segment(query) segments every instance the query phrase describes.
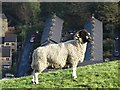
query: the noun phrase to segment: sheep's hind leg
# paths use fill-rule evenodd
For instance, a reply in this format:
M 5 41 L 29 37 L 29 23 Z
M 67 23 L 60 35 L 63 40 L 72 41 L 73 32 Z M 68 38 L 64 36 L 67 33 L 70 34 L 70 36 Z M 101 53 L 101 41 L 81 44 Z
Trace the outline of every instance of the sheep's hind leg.
M 35 84 L 35 70 L 34 69 L 32 75 L 33 79 L 32 77 L 32 83 Z
M 38 77 L 39 73 L 34 71 L 33 72 L 33 79 L 32 80 L 33 84 L 39 84 Z

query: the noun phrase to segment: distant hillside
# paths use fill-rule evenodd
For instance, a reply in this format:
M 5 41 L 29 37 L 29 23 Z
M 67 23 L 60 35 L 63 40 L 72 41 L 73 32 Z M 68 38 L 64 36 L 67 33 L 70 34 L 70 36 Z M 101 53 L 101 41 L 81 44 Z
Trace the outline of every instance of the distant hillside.
M 31 80 L 32 78 L 32 76 L 29 76 L 21 78 L 13 79 L 4 81 L 0 81 L 0 85 L 1 84 L 3 88 L 84 88 L 82 87 L 89 88 L 120 88 L 120 79 L 118 78 L 119 72 L 118 74 L 118 70 L 120 70 L 120 67 L 118 67 L 118 63 L 120 63 L 119 59 L 118 61 L 112 61 L 99 64 L 90 65 L 81 67 L 78 67 L 77 72 L 78 78 L 76 79 L 71 79 L 72 69 L 67 69 L 61 70 L 45 73 L 40 74 L 39 77 L 39 84 L 37 85 L 32 84 Z

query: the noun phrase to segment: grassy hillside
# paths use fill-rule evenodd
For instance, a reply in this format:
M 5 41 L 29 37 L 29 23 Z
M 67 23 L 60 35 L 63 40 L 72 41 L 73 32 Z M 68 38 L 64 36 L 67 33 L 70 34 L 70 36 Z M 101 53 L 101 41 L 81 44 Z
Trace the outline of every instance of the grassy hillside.
M 32 76 L 29 76 L 21 78 L 17 78 L 9 80 L 4 81 L 0 81 L 0 84 L 2 84 L 2 88 L 81 88 L 85 87 L 90 88 L 96 88 L 96 87 L 100 88 L 104 87 L 109 88 L 120 88 L 120 80 L 118 76 L 119 75 L 118 70 L 120 70 L 120 67 L 118 67 L 118 63 L 120 62 L 119 60 L 117 61 L 112 61 L 99 64 L 91 65 L 80 67 L 78 67 L 77 72 L 78 78 L 76 79 L 71 79 L 72 69 L 67 69 L 55 71 L 53 72 L 43 73 L 39 75 L 39 84 L 37 85 L 32 84 L 31 82 Z

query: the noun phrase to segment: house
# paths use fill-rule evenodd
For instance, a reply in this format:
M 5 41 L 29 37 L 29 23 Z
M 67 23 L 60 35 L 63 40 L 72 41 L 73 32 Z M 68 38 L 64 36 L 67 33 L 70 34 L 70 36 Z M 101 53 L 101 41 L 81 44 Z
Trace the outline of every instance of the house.
M 92 27 L 92 23 L 91 19 L 88 20 L 85 25 L 85 29 L 87 29 L 87 31 L 91 33 L 91 35 L 94 39 L 94 43 L 92 47 L 92 44 L 88 44 L 86 51 L 85 58 L 85 60 L 91 60 L 92 59 L 91 56 L 91 52 L 90 54 L 92 48 L 93 50 L 93 54 L 94 58 L 93 61 L 103 61 L 103 23 L 97 19 L 95 17 L 94 20 L 94 29 L 93 27 L 94 31 L 94 35 L 93 36 Z M 93 47 L 94 45 L 94 49 Z
M 12 52 L 17 51 L 17 35 L 15 34 L 9 34 L 5 36 L 4 41 L 4 46 L 10 46 L 12 51 Z
M 2 26 L 0 27 L 2 28 L 0 32 L 0 66 L 3 66 L 5 68 L 10 68 L 12 64 L 12 55 L 16 50 L 17 52 L 17 35 L 12 33 L 16 32 L 15 31 L 15 27 L 8 27 L 8 24 L 7 19 L 5 15 L 6 14 L 2 14 L 2 19 L 0 16 L 0 22 Z
M 0 26 L 1 24 L 0 29 L 1 27 L 0 32 L 0 47 L 3 46 L 4 42 L 5 32 L 8 31 L 8 24 L 7 19 L 5 15 L 5 14 L 0 15 L 3 17 L 0 17 Z
M 0 29 L 1 27 L 0 32 L 0 68 L 2 65 L 2 48 L 4 45 L 4 41 L 5 31 L 9 30 L 8 29 L 7 26 L 8 28 L 8 24 L 7 19 L 5 15 L 6 14 L 0 14 L 1 15 L 0 18 Z
M 12 64 L 12 56 L 11 47 L 9 46 L 3 46 L 5 47 L 0 47 L 0 51 L 3 53 L 1 53 L 0 62 L 4 68 L 10 68 Z
M 44 45 L 46 45 L 50 43 L 59 43 L 61 40 L 61 36 L 63 24 L 64 21 L 60 18 L 54 14 L 54 15 L 49 18 L 46 20 L 44 28 L 41 39 L 41 43 L 42 47 Z
M 2 29 L 0 36 L 3 37 L 5 36 L 5 32 L 8 31 L 8 22 L 6 17 L 5 14 L 2 14 L 2 17 L 0 17 L 0 23 L 2 26 L 1 25 Z

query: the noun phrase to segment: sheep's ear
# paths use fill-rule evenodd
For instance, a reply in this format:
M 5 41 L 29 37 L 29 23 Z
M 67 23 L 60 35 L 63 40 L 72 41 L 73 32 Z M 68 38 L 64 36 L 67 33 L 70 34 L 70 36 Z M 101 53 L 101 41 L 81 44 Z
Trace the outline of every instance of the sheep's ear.
M 79 36 L 79 34 L 77 32 L 74 36 L 74 40 L 78 40 Z
M 78 31 L 74 36 L 74 39 L 77 40 L 80 38 L 80 32 L 82 31 Z

